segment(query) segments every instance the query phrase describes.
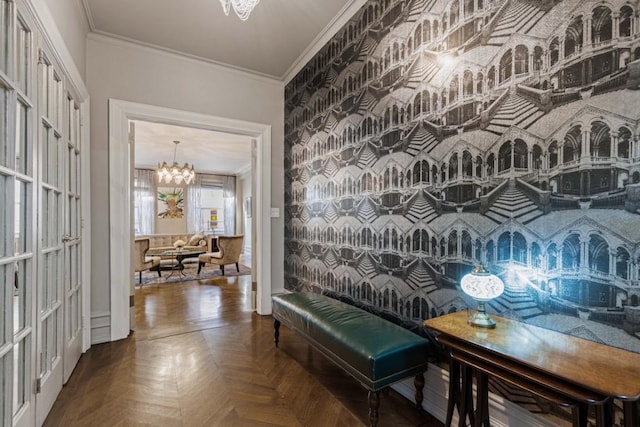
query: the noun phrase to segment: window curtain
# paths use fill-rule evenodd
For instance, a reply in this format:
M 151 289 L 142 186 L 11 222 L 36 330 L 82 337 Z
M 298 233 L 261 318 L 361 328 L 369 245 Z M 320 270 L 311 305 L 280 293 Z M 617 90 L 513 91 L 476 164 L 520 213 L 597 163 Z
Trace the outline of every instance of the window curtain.
M 135 222 L 136 227 L 135 232 L 136 235 L 144 235 L 153 234 L 155 229 L 155 205 L 157 189 L 156 180 L 156 172 L 149 170 L 135 169 L 134 174 L 134 186 Z
M 236 208 L 236 176 L 223 176 L 224 216 L 224 227 L 226 235 L 235 235 L 235 222 L 236 216 L 235 212 Z
M 203 231 L 202 226 L 204 222 L 202 207 L 202 176 L 197 173 L 194 182 L 187 186 L 187 232 L 193 234 Z

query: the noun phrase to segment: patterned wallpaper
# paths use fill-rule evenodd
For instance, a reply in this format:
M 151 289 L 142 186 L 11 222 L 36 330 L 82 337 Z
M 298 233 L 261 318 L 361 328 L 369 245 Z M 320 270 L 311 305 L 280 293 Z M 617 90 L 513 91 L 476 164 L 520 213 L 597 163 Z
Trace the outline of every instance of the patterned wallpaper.
M 476 306 L 459 288 L 460 278 L 480 262 L 505 281 L 505 294 L 488 304 L 489 312 L 640 353 L 640 141 L 640 25 L 637 2 L 588 0 L 369 0 L 285 88 L 285 197 L 286 289 L 320 291 L 358 304 L 405 325 L 419 325 L 423 319 Z

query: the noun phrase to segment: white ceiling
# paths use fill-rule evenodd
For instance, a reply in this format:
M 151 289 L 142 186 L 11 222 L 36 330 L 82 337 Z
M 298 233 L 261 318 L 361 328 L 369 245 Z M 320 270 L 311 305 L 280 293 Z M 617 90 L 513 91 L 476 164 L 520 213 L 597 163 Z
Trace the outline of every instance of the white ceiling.
M 280 80 L 284 79 L 302 65 L 301 60 L 309 54 L 309 49 L 320 40 L 332 23 L 345 13 L 349 6 L 355 5 L 358 0 L 260 0 L 247 21 L 241 21 L 233 11 L 226 17 L 219 0 L 82 0 L 92 32 L 114 37 L 224 65 Z M 140 121 L 136 123 L 135 154 L 136 167 L 155 168 L 159 162 L 172 162 L 175 139 L 180 141 L 176 160 L 181 164 L 188 162 L 195 165 L 196 172 L 236 174 L 249 169 L 251 140 L 247 137 Z
M 215 62 L 225 64 L 282 80 L 290 69 L 335 17 L 340 15 L 355 0 L 262 0 L 255 8 L 247 21 L 241 21 L 233 11 L 226 17 L 219 0 L 83 0 L 92 31 L 173 51 Z
M 195 173 L 213 173 L 231 175 L 242 173 L 250 169 L 251 161 L 251 137 L 236 135 L 204 130 L 143 121 L 134 121 L 135 127 L 135 152 L 134 157 L 136 167 L 141 168 L 155 169 L 159 163 L 165 162 L 172 164 L 175 145 L 172 141 L 179 140 L 176 156 L 176 161 L 181 167 L 185 162 L 194 165 Z

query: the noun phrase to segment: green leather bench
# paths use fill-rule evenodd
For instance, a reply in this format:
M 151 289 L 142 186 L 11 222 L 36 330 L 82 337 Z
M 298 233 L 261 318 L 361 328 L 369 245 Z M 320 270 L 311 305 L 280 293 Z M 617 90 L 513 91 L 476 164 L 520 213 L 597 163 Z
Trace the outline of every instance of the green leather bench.
M 363 310 L 320 294 L 305 292 L 286 293 L 272 296 L 272 310 L 274 321 L 276 348 L 279 342 L 279 328 L 281 323 L 299 334 L 325 355 L 368 389 L 369 417 L 371 426 L 377 426 L 380 390 L 407 377 L 414 376 L 416 408 L 422 410 L 424 379 L 423 373 L 427 370 L 428 364 L 429 341 L 395 324 Z

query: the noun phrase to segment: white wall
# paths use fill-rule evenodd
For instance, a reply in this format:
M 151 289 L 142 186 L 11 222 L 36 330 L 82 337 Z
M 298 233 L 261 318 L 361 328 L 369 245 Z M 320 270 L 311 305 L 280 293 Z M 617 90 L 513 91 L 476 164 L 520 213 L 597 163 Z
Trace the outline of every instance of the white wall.
M 91 190 L 93 237 L 92 242 L 92 313 L 109 312 L 110 291 L 109 264 L 109 232 L 108 119 L 108 102 L 110 98 L 198 113 L 265 124 L 272 126 L 271 194 L 271 206 L 278 207 L 282 212 L 284 205 L 283 149 L 284 145 L 284 90 L 281 82 L 251 75 L 176 55 L 158 51 L 102 36 L 90 34 L 87 43 L 87 81 L 91 99 Z M 283 282 L 283 218 L 271 219 L 271 253 L 273 266 L 271 280 L 274 289 L 281 289 Z
M 87 20 L 81 0 L 33 0 L 33 3 L 44 2 L 56 23 L 59 31 L 81 77 L 86 81 L 86 37 L 90 30 L 89 24 Z
M 244 236 L 243 251 L 246 254 L 251 254 L 252 242 L 252 218 L 250 218 L 245 210 L 246 205 L 245 203 L 247 198 L 252 196 L 252 190 L 251 186 L 252 174 L 251 169 L 245 173 L 239 176 L 238 177 L 237 186 L 240 190 L 242 197 L 241 202 L 242 208 L 240 212 L 240 219 Z

